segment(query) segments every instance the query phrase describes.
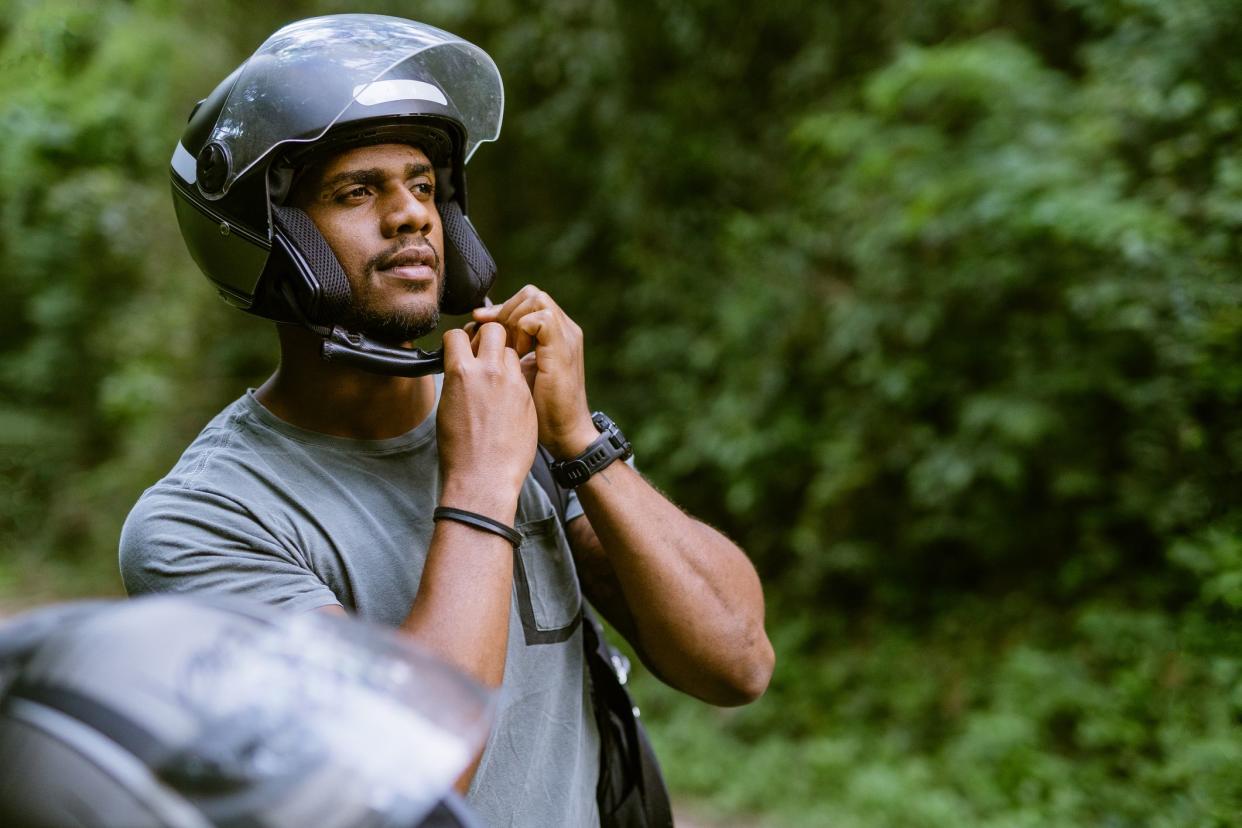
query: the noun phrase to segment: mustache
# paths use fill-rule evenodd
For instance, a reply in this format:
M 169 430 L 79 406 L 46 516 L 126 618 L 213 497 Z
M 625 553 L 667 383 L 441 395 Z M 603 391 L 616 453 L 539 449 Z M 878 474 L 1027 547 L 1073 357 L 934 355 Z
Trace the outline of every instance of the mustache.
M 376 270 L 389 268 L 394 260 L 407 253 L 416 252 L 421 255 L 428 255 L 432 260 L 432 266 L 438 275 L 442 273 L 440 253 L 430 243 L 412 244 L 399 241 L 389 248 L 368 259 L 365 266 L 367 274 L 373 274 Z

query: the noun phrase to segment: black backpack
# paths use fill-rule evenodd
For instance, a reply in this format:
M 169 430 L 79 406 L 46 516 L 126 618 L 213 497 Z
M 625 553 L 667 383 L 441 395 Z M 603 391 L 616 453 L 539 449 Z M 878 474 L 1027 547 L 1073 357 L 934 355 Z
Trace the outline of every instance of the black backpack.
M 585 602 L 582 608 L 583 641 L 601 747 L 600 774 L 596 792 L 602 828 L 672 828 L 673 822 L 668 792 L 654 752 L 624 684 L 627 660 L 605 637 L 602 626 Z M 540 446 L 531 472 L 547 493 L 563 526 L 568 493 L 556 483 L 549 468 L 552 457 Z

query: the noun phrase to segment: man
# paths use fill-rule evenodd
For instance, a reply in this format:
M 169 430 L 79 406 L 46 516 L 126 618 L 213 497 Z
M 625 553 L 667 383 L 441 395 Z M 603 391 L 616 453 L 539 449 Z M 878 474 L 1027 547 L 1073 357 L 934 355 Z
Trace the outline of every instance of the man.
M 488 825 L 595 825 L 599 743 L 583 658 L 582 593 L 628 638 L 650 669 L 671 685 L 715 704 L 743 704 L 763 693 L 774 659 L 763 628 L 763 600 L 758 578 L 743 552 L 724 536 L 681 512 L 623 461 L 629 446 L 616 427 L 587 408 L 582 332 L 547 293 L 528 285 L 500 305 L 479 307 L 495 272 L 465 213 L 465 164 L 477 144 L 498 134 L 502 93 L 494 65 L 482 51 L 440 30 L 393 18 L 346 14 L 298 22 L 280 30 L 196 109 L 173 161 L 174 193 L 183 234 L 195 259 L 228 299 L 280 324 L 281 363 L 271 379 L 217 415 L 166 478 L 144 493 L 122 531 L 121 567 L 129 592 L 206 590 L 245 594 L 296 610 L 348 611 L 401 629 L 501 694 L 497 723 L 484 752 L 461 782 Z M 439 360 L 407 344 L 437 327 L 440 310 L 472 310 L 474 325 L 443 336 L 443 376 L 429 374 Z M 576 487 L 562 522 L 531 472 L 538 441 L 550 454 L 560 481 Z

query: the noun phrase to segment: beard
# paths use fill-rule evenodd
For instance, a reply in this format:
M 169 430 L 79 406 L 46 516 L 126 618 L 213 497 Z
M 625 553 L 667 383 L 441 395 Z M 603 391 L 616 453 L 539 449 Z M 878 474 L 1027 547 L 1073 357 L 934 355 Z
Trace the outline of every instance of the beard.
M 391 253 L 380 254 L 366 263 L 362 279 L 352 280 L 353 299 L 343 321 L 344 327 L 387 345 L 400 346 L 435 331 L 440 319 L 440 306 L 446 289 L 442 263 L 437 250 L 435 268 L 436 274 L 435 299 L 403 307 L 398 305 L 378 291 L 375 276 L 376 269 Z M 411 294 L 423 293 L 427 289 L 420 285 L 407 285 L 407 292 Z

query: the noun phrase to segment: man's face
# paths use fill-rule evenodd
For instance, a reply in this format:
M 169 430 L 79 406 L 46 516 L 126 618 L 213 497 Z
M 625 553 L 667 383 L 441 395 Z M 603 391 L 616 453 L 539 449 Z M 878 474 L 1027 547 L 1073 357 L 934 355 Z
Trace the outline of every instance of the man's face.
M 307 211 L 329 244 L 349 279 L 354 300 L 344 326 L 387 343 L 404 343 L 433 331 L 439 321 L 439 306 L 444 287 L 443 268 L 443 231 L 435 200 L 436 174 L 424 152 L 407 144 L 384 144 L 346 150 L 311 168 L 296 188 L 290 203 Z

